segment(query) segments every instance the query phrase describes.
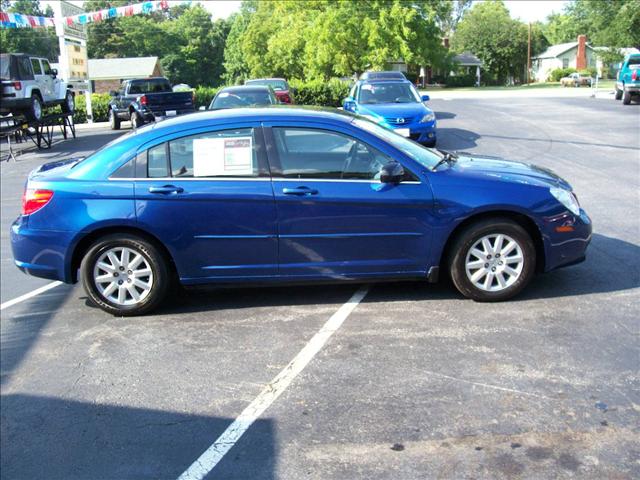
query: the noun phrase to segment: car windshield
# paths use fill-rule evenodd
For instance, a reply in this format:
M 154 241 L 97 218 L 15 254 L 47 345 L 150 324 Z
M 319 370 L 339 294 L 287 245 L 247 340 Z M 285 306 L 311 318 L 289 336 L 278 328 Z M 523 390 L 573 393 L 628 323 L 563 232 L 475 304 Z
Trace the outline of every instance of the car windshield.
M 131 82 L 129 89 L 129 94 L 157 93 L 172 92 L 172 88 L 168 80 L 164 79 L 151 79 L 147 80 L 138 80 Z
M 256 85 L 269 86 L 273 88 L 274 90 L 279 91 L 288 90 L 287 84 L 284 80 L 270 79 L 265 79 L 263 80 L 250 80 L 245 83 L 248 85 Z
M 420 102 L 420 97 L 412 86 L 406 83 L 377 83 L 375 84 L 365 84 L 361 86 L 358 101 L 362 104 L 404 103 L 413 103 Z
M 226 92 L 222 91 L 214 99 L 210 107 L 211 109 L 234 108 L 256 106 L 271 105 L 275 103 L 268 92 L 264 91 L 242 92 Z
M 411 158 L 428 169 L 432 169 L 444 156 L 437 151 L 425 147 L 396 133 L 392 130 L 383 127 L 367 119 L 360 117 L 356 117 L 353 122 L 358 127 L 380 138 L 406 154 Z

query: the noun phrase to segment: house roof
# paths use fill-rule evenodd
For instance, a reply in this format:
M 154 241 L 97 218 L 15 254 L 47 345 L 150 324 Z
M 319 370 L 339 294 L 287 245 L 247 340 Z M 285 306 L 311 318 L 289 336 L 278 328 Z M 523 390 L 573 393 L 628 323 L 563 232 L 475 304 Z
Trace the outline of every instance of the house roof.
M 153 56 L 149 57 L 119 58 L 93 59 L 88 59 L 89 79 L 94 80 L 125 79 L 131 78 L 149 77 L 154 75 L 154 70 L 158 62 L 158 57 Z M 161 66 L 160 71 L 162 72 Z
M 453 58 L 454 62 L 455 62 L 461 66 L 482 66 L 481 60 L 470 52 L 464 52 L 457 55 Z
M 549 47 L 542 53 L 532 58 L 535 59 L 554 58 L 559 56 L 564 53 L 578 46 L 578 42 L 576 40 L 575 42 L 571 42 L 554 45 Z M 587 43 L 586 47 L 593 50 L 593 47 Z

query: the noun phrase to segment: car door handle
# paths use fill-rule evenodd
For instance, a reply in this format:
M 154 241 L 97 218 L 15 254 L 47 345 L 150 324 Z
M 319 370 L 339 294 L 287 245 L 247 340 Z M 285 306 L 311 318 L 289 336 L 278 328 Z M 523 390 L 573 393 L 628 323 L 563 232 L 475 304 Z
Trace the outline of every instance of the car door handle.
M 283 188 L 282 192 L 286 195 L 294 195 L 301 196 L 310 195 L 314 195 L 318 194 L 318 190 L 314 189 L 304 186 L 293 188 Z
M 160 186 L 150 187 L 149 190 L 150 193 L 159 194 L 176 194 L 181 193 L 185 190 L 181 187 L 172 185 L 166 185 L 164 186 Z

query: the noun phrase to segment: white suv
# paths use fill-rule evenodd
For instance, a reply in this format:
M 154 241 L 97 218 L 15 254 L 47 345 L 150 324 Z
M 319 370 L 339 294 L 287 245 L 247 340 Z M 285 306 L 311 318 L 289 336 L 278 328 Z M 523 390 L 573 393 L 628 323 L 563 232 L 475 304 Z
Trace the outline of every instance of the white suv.
M 25 115 L 28 120 L 40 120 L 43 115 L 43 107 L 60 104 L 63 112 L 73 112 L 75 107 L 74 102 L 74 95 L 65 81 L 57 78 L 57 71 L 51 68 L 48 59 L 24 54 L 0 54 L 0 72 L 1 92 L 0 115 Z

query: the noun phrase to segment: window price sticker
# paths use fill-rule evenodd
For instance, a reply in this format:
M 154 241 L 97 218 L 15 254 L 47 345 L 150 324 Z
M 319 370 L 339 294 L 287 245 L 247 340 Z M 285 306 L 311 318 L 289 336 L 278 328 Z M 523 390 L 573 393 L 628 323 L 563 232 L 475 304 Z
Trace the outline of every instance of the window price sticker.
M 193 154 L 194 176 L 197 177 L 220 176 L 245 176 L 254 174 L 252 148 L 252 137 L 237 137 L 233 138 L 213 138 L 195 139 L 193 142 Z

